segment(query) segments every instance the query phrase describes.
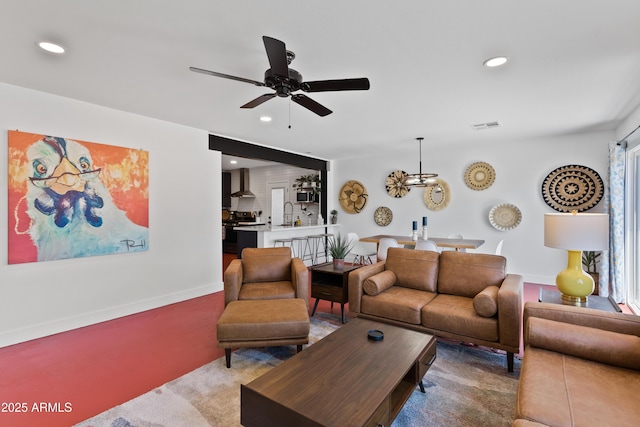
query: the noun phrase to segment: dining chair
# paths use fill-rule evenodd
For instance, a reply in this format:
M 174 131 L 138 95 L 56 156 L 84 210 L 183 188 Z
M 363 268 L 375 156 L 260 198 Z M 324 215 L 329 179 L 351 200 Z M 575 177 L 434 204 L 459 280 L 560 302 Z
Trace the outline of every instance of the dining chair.
M 366 242 L 361 242 L 357 233 L 350 232 L 346 235 L 348 240 L 353 246 L 353 247 L 350 253 L 354 255 L 353 264 L 362 265 L 372 264 L 372 257 L 376 256 L 376 252 L 374 248 L 368 248 L 365 246 Z
M 392 238 L 381 238 L 378 245 L 377 256 L 377 261 L 386 261 L 387 251 L 389 247 L 402 247 L 402 245 L 399 245 L 396 239 Z
M 500 240 L 497 245 L 495 251 L 495 255 L 501 255 L 502 249 L 503 244 L 504 240 Z
M 429 251 L 440 252 L 438 246 L 433 241 L 429 240 L 418 240 L 415 246 L 415 250 L 425 250 Z

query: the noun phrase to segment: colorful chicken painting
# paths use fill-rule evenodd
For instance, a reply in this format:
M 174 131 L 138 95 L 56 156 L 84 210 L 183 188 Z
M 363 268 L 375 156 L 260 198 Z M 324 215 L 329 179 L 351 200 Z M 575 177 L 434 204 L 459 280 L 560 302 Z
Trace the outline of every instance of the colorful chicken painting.
M 79 141 L 58 137 L 9 131 L 9 264 L 133 252 L 147 251 L 149 247 L 148 208 L 148 152 L 140 150 Z

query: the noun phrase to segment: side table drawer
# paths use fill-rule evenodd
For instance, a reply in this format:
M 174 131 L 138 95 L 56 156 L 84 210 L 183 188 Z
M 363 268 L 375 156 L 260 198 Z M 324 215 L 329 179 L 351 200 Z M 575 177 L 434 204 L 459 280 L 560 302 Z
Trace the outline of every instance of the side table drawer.
M 418 382 L 422 379 L 433 363 L 436 358 L 436 348 L 437 340 L 434 338 L 419 359 L 418 376 Z
M 311 295 L 312 298 L 318 298 L 337 302 L 341 302 L 343 298 L 343 291 L 342 287 L 328 285 L 324 285 L 312 284 Z

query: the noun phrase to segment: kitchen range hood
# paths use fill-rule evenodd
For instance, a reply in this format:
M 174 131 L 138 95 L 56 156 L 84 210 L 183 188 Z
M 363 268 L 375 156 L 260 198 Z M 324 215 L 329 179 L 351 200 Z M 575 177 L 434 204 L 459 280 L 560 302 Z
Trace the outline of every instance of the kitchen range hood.
M 250 191 L 250 187 L 249 168 L 241 168 L 240 171 L 240 190 L 231 194 L 231 197 L 244 198 L 255 198 L 255 195 Z

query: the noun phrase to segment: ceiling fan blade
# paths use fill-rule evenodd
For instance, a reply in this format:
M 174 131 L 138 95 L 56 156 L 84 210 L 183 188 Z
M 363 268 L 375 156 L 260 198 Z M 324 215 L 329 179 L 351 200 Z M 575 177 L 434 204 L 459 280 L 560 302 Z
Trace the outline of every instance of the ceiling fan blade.
M 296 95 L 291 95 L 291 99 L 298 104 L 323 117 L 332 113 L 332 111 L 310 98 L 303 94 L 294 94 Z
M 252 84 L 256 86 L 267 86 L 263 82 L 259 82 L 254 80 L 244 78 L 225 74 L 212 71 L 204 69 L 193 67 L 189 67 L 189 70 L 200 73 L 223 78 L 239 81 Z
M 273 94 L 265 94 L 241 106 L 240 108 L 253 108 L 277 96 L 276 95 L 275 93 L 271 93 Z
M 301 85 L 301 89 L 306 92 L 342 91 L 353 90 L 367 90 L 371 87 L 368 78 L 355 78 L 353 79 L 327 80 L 306 82 Z
M 288 79 L 289 77 L 287 56 L 285 43 L 279 40 L 267 36 L 263 36 L 263 40 L 270 65 L 272 73 L 275 75 L 283 77 Z

